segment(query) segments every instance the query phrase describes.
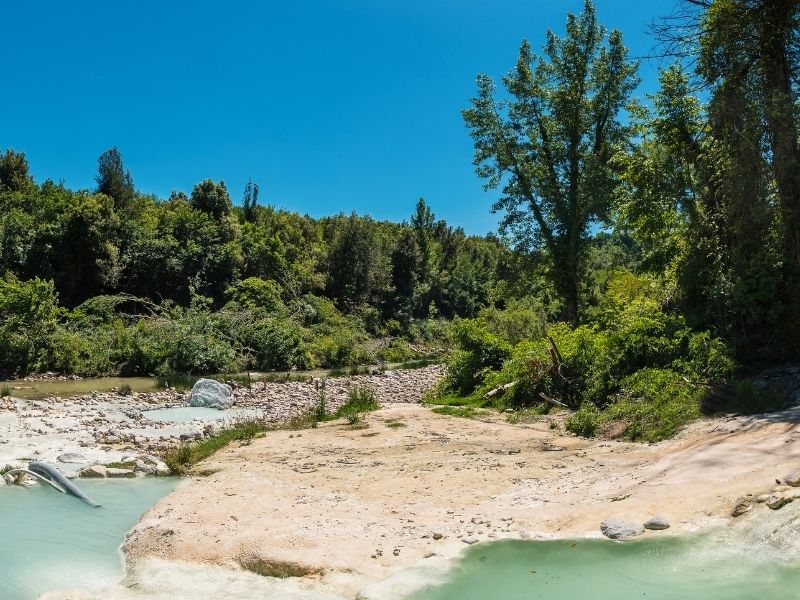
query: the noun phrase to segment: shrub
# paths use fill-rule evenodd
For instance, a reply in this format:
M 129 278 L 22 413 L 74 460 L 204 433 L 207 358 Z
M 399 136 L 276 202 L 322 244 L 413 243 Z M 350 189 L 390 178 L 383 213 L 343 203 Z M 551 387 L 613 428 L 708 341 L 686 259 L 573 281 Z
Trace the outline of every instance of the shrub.
M 294 321 L 271 318 L 265 318 L 241 327 L 236 333 L 239 343 L 248 349 L 251 357 L 248 365 L 254 369 L 265 370 L 288 370 L 297 364 L 301 349 L 301 332 L 299 327 Z
M 585 437 L 590 437 L 594 436 L 599 424 L 601 414 L 599 409 L 593 404 L 588 402 L 581 405 L 579 409 L 568 418 L 565 424 L 567 430 L 578 435 Z
M 481 383 L 487 371 L 500 369 L 510 354 L 510 348 L 509 344 L 494 334 L 488 331 L 480 321 L 473 319 L 458 320 L 454 325 L 454 336 L 459 348 L 452 352 L 448 365 L 448 381 L 452 388 L 462 394 L 469 394 Z
M 626 437 L 633 440 L 658 441 L 674 435 L 680 427 L 700 416 L 700 406 L 704 393 L 703 389 L 687 381 L 678 373 L 665 369 L 643 369 L 624 379 L 622 385 L 623 391 L 602 417 L 605 422 L 621 421 L 627 424 L 624 431 Z
M 285 307 L 281 298 L 281 286 L 273 280 L 267 280 L 256 277 L 251 277 L 239 282 L 226 290 L 226 295 L 230 301 L 246 309 L 256 309 L 271 313 L 282 311 Z
M 360 421 L 362 413 L 378 410 L 380 406 L 376 398 L 375 390 L 368 386 L 354 386 L 348 389 L 348 399 L 344 404 L 340 406 L 335 415 L 338 418 L 346 418 L 351 425 Z
M 489 307 L 481 310 L 479 314 L 481 321 L 485 323 L 488 330 L 514 345 L 526 340 L 541 338 L 545 335 L 546 327 L 546 320 L 543 310 L 529 306 L 520 302 L 511 301 L 505 309 L 501 310 L 494 307 Z

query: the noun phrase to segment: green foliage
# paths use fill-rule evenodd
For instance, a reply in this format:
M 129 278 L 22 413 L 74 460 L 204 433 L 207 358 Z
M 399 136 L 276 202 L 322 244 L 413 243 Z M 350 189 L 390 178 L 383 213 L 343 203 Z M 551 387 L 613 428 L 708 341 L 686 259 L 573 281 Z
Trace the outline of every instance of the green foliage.
M 0 154 L 0 192 L 4 191 L 13 192 L 21 192 L 33 186 L 33 180 L 29 173 L 29 166 L 24 153 L 18 153 L 11 149 L 7 149 L 4 154 Z
M 0 280 L 0 368 L 12 372 L 26 373 L 32 371 L 43 370 L 48 364 L 47 356 L 49 339 L 56 329 L 59 312 L 56 293 L 52 282 L 44 281 L 37 278 L 27 281 L 20 281 L 11 274 Z
M 640 370 L 622 381 L 621 390 L 616 400 L 604 413 L 602 419 L 605 422 L 617 421 L 625 425 L 624 434 L 628 439 L 652 442 L 670 437 L 676 433 L 680 427 L 700 416 L 700 406 L 705 390 L 685 380 L 683 375 L 667 369 L 648 369 Z
M 585 437 L 593 437 L 597 430 L 601 412 L 593 403 L 583 403 L 579 409 L 568 418 L 565 425 L 567 430 L 578 435 Z
M 456 321 L 453 326 L 454 334 L 458 349 L 453 351 L 448 362 L 448 381 L 451 388 L 463 395 L 469 394 L 481 383 L 487 371 L 500 368 L 510 353 L 510 345 L 495 334 L 489 332 L 479 320 L 465 319 Z
M 226 291 L 226 296 L 231 301 L 246 309 L 260 309 L 270 313 L 278 312 L 285 308 L 281 298 L 281 288 L 277 282 L 256 277 L 250 277 L 237 283 Z
M 368 386 L 353 386 L 348 389 L 348 398 L 346 402 L 339 407 L 335 414 L 336 418 L 346 418 L 349 424 L 353 425 L 361 421 L 362 413 L 378 410 L 380 407 L 376 397 L 375 390 Z
M 125 171 L 122 160 L 121 154 L 116 146 L 102 153 L 98 160 L 98 173 L 96 177 L 97 192 L 112 198 L 116 207 L 121 209 L 126 208 L 134 201 L 135 191 L 130 171 Z
M 735 365 L 724 342 L 708 333 L 692 331 L 681 317 L 662 308 L 659 300 L 664 294 L 662 287 L 652 278 L 621 271 L 611 277 L 595 311 L 596 321 L 576 327 L 561 322 L 547 327 L 546 334 L 519 341 L 509 353 L 509 344 L 499 336 L 489 333 L 486 324 L 503 323 L 502 311 L 484 311 L 479 319 L 459 321 L 455 326 L 456 347 L 448 364 L 448 384 L 438 391 L 433 402 L 444 405 L 493 406 L 500 408 L 537 407 L 542 413 L 557 403 L 578 409 L 568 420 L 568 429 L 581 435 L 592 435 L 601 430 L 613 430 L 612 423 L 621 423 L 623 435 L 632 439 L 656 440 L 672 435 L 681 426 L 698 416 L 706 385 L 724 382 L 732 375 Z M 495 360 L 478 361 L 481 356 L 492 356 Z M 507 338 L 517 333 L 512 328 Z M 497 348 L 506 349 L 497 355 Z

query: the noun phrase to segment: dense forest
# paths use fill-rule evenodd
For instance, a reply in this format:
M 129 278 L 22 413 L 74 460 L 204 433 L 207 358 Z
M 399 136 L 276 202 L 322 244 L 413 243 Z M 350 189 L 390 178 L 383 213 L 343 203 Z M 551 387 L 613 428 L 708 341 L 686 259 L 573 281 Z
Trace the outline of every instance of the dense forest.
M 637 99 L 638 62 L 629 56 L 621 32 L 602 27 L 589 0 L 580 15 L 569 15 L 563 38 L 551 32 L 539 54 L 523 40 L 516 61 L 498 86 L 488 74 L 477 77 L 477 93 L 462 114 L 474 142 L 476 174 L 499 195 L 494 208 L 503 218 L 499 234 L 478 238 L 437 219 L 423 199 L 404 224 L 381 222 L 355 214 L 316 219 L 260 204 L 258 185 L 249 181 L 240 204 L 234 205 L 223 182 L 201 181 L 188 194 L 175 190 L 167 200 L 138 192 L 117 148 L 100 155 L 95 189 L 74 191 L 52 181 L 34 182 L 24 153 L 9 149 L 0 158 L 0 371 L 18 375 L 48 369 L 81 374 L 190 372 L 205 373 L 352 365 L 414 358 L 453 348 L 437 401 L 455 404 L 576 409 L 572 429 L 590 434 L 612 422 L 623 422 L 627 436 L 657 439 L 706 409 L 761 407 L 770 401 L 745 378 L 757 368 L 797 358 L 800 335 L 800 144 L 798 135 L 799 3 L 776 0 L 680 0 L 672 14 L 653 24 L 654 48 L 662 64 L 658 93 Z
M 114 147 L 100 156 L 96 189 L 73 191 L 50 180 L 38 185 L 30 178 L 25 155 L 8 149 L 0 158 L 0 312 L 0 366 L 7 372 L 20 374 L 47 369 L 84 374 L 121 373 L 144 374 L 166 371 L 215 373 L 241 369 L 277 369 L 325 367 L 409 359 L 441 345 L 437 324 L 440 319 L 472 316 L 489 303 L 513 258 L 498 238 L 469 236 L 439 220 L 422 199 L 408 223 L 395 224 L 355 215 L 316 219 L 258 204 L 258 185 L 248 182 L 241 206 L 234 206 L 223 182 L 201 181 L 187 194 L 175 191 L 165 200 L 137 193 L 131 173 L 125 170 L 120 152 Z

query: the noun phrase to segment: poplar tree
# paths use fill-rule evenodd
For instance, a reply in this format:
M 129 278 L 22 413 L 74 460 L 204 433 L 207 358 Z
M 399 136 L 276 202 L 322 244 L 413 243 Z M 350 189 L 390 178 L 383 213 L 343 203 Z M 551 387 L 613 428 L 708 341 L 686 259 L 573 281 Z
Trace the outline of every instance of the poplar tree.
M 621 33 L 615 29 L 609 33 L 597 22 L 594 5 L 587 0 L 581 15 L 568 14 L 565 38 L 548 31 L 542 56 L 535 55 L 527 41 L 522 41 L 516 66 L 503 80 L 507 95 L 497 99 L 493 81 L 488 75 L 478 75 L 477 95 L 462 114 L 474 140 L 476 172 L 486 180 L 486 189 L 501 188 L 503 196 L 494 204 L 494 210 L 505 212 L 502 227 L 513 234 L 519 248 L 544 248 L 555 287 L 565 303 L 564 317 L 573 324 L 577 324 L 581 302 L 581 281 L 591 226 L 606 219 L 610 201 L 619 183 L 611 162 L 613 157 L 629 145 L 630 130 L 618 119 L 638 82 L 636 63 L 628 59 Z

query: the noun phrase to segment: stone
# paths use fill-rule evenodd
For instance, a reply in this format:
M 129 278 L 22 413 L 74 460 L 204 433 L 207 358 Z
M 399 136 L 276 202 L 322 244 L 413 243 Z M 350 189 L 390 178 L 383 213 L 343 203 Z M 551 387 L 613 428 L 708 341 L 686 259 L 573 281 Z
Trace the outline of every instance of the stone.
M 160 476 L 166 476 L 171 475 L 171 469 L 163 462 L 159 461 L 155 466 L 155 475 Z
M 790 496 L 771 495 L 765 504 L 772 510 L 777 510 L 790 503 L 794 500 L 794 497 Z
M 793 487 L 800 487 L 800 470 L 792 473 L 788 475 L 784 478 L 786 484 Z
M 618 518 L 610 518 L 602 521 L 600 528 L 603 535 L 611 539 L 625 539 L 638 536 L 644 532 L 644 528 L 640 524 L 623 520 Z
M 437 533 L 433 533 L 432 538 L 437 541 L 442 539 L 443 538 L 443 534 L 436 532 Z
M 57 460 L 62 463 L 72 463 L 72 464 L 89 462 L 85 456 L 77 453 L 65 453 L 57 457 Z
M 737 517 L 742 515 L 748 512 L 752 509 L 752 504 L 751 500 L 747 499 L 739 499 L 733 509 L 731 513 L 731 517 Z
M 95 465 L 81 470 L 78 475 L 82 478 L 104 478 L 108 476 L 108 468 L 103 465 Z
M 131 469 L 107 467 L 107 476 L 110 478 L 132 478 L 136 477 L 135 471 Z
M 756 502 L 760 503 L 764 503 L 768 501 L 771 495 L 767 494 L 761 494 L 756 498 Z
M 647 520 L 643 525 L 644 528 L 650 530 L 664 530 L 670 528 L 670 523 L 665 517 L 661 516 L 654 516 Z
M 461 541 L 468 545 L 472 545 L 478 542 L 479 541 L 477 538 L 473 537 L 466 537 L 461 539 Z
M 232 390 L 230 386 L 211 379 L 201 378 L 195 384 L 192 389 L 189 401 L 189 406 L 196 407 L 207 407 L 224 409 L 229 408 L 232 404 L 232 399 L 231 394 Z

